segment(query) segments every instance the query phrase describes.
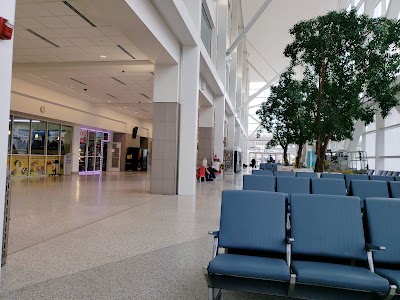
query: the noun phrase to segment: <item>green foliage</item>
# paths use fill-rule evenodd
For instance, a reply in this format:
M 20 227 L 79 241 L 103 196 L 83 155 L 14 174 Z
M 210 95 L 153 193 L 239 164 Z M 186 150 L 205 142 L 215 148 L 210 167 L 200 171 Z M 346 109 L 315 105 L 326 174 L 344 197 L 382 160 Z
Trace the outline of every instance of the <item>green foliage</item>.
M 396 82 L 396 78 L 400 71 L 400 22 L 383 18 L 374 19 L 364 15 L 358 16 L 355 10 L 349 12 L 343 11 L 334 11 L 322 16 L 296 24 L 290 31 L 294 41 L 285 48 L 284 55 L 291 59 L 291 68 L 298 70 L 297 75 L 302 78 L 302 89 L 307 99 L 307 106 L 310 110 L 309 126 L 316 142 L 317 152 L 317 171 L 323 171 L 323 160 L 329 140 L 339 141 L 352 138 L 355 121 L 362 120 L 367 124 L 372 122 L 375 113 L 379 112 L 385 118 L 391 109 L 399 104 L 396 95 L 400 90 L 400 84 Z
M 267 147 L 272 147 L 279 145 L 287 150 L 288 144 L 294 144 L 303 145 L 312 138 L 312 132 L 309 125 L 310 111 L 309 103 L 303 90 L 304 82 L 293 79 L 294 71 L 290 68 L 281 75 L 278 85 L 271 87 L 271 93 L 267 101 L 262 104 L 259 110 L 256 112 L 259 117 L 262 128 L 273 133 L 272 139 L 267 145 Z

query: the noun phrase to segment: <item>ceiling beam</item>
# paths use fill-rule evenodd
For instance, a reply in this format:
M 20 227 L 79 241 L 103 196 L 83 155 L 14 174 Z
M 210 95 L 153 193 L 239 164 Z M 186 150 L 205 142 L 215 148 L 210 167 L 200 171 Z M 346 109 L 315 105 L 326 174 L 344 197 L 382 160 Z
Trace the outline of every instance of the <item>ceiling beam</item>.
M 255 66 L 249 61 L 248 62 L 249 66 L 265 81 L 267 83 L 268 81 L 264 75 L 259 72 Z
M 261 16 L 272 1 L 273 0 L 266 0 L 261 6 L 246 26 L 241 32 L 237 38 L 232 44 L 227 51 L 226 56 L 228 57 L 237 47 L 247 34 L 253 26 Z
M 262 58 L 275 73 L 276 74 L 278 74 L 278 72 L 272 65 L 254 46 L 255 45 L 252 45 L 248 39 L 246 39 L 246 43 L 250 45 L 257 54 Z

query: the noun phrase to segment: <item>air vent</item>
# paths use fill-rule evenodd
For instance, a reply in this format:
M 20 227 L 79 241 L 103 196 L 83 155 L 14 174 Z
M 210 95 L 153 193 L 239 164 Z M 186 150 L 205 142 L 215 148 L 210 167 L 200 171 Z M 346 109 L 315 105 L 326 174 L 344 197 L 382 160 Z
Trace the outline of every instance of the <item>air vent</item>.
M 148 112 L 148 110 L 142 108 L 140 109 L 146 112 Z
M 117 45 L 118 49 L 119 48 L 125 53 L 133 59 L 137 59 L 135 57 L 122 46 L 121 45 Z
M 115 99 L 119 99 L 118 98 L 110 94 L 107 93 L 105 94 Z
M 125 85 L 127 84 L 118 79 L 114 77 L 111 77 L 111 78 L 120 83 L 124 85 Z
M 151 98 L 146 95 L 142 93 L 141 94 L 141 95 L 148 99 L 149 99 Z
M 55 47 L 58 47 L 56 48 L 60 47 L 60 46 L 54 43 L 42 36 L 36 32 L 30 29 L 25 29 L 29 32 L 39 38 Z
M 89 24 L 93 27 L 98 27 L 93 23 L 86 17 L 80 12 L 75 8 L 67 1 L 63 1 L 64 4 L 66 5 L 79 16 Z
M 78 83 L 86 86 L 87 84 L 84 83 L 80 81 L 73 78 L 69 78 L 72 80 Z

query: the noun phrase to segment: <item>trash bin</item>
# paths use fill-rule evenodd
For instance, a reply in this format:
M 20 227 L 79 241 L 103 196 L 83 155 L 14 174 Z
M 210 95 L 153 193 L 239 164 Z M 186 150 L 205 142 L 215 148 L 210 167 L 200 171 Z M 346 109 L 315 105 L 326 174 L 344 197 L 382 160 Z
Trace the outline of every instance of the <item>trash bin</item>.
M 8 168 L 7 171 L 6 185 L 5 194 L 5 204 L 4 215 L 3 236 L 2 255 L 1 262 L 1 266 L 2 266 L 6 263 L 8 244 L 9 229 L 10 219 L 10 213 L 11 191 L 11 179 L 10 174 Z

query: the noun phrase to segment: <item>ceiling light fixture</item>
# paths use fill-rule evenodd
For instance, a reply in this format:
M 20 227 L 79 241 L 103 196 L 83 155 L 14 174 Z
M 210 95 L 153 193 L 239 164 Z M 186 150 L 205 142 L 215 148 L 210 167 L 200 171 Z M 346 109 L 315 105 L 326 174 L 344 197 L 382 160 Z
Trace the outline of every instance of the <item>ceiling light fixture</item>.
M 108 57 L 104 55 L 100 55 L 100 58 L 104 59 Z

